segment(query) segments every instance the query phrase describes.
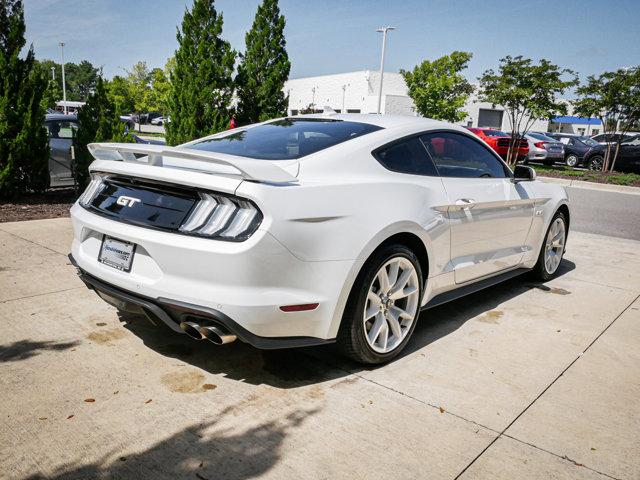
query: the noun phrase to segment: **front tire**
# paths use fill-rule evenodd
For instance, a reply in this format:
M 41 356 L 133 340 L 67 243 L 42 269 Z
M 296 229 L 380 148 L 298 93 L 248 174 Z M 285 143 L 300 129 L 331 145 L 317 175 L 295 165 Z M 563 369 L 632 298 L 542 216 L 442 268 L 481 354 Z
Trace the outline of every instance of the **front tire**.
M 365 265 L 357 278 L 345 309 L 338 337 L 338 347 L 348 357 L 362 364 L 378 364 L 390 361 L 399 354 L 408 342 L 415 328 L 420 310 L 423 288 L 422 273 L 418 259 L 413 251 L 403 245 L 395 244 L 383 247 L 374 254 Z
M 602 171 L 603 166 L 604 162 L 604 157 L 599 155 L 595 155 L 589 159 L 587 166 L 589 170 L 598 171 Z
M 567 234 L 567 226 L 566 219 L 563 213 L 558 210 L 554 216 L 547 231 L 537 262 L 533 270 L 533 274 L 538 281 L 547 281 L 556 276 L 565 250 Z

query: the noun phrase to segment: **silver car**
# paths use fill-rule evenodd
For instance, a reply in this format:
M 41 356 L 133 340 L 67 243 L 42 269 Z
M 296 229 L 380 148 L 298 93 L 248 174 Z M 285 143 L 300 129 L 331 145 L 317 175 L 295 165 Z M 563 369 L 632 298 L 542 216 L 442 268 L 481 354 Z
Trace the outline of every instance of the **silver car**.
M 553 165 L 556 161 L 560 162 L 564 162 L 564 146 L 560 141 L 537 132 L 530 132 L 525 135 L 525 139 L 528 141 L 529 151 L 527 158 L 527 162 L 541 162 L 547 165 Z

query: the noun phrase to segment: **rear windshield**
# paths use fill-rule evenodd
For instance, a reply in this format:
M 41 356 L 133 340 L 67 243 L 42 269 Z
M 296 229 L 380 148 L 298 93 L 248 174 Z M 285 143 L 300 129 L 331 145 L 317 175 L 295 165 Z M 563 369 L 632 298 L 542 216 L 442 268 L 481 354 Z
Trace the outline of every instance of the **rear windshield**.
M 542 134 L 530 132 L 531 133 L 528 133 L 529 136 L 534 138 L 535 139 L 548 142 L 557 142 L 557 140 L 548 136 Z
M 508 137 L 509 135 L 502 131 L 498 130 L 482 130 L 485 136 L 494 137 Z
M 383 128 L 370 124 L 328 119 L 294 119 L 288 118 L 261 125 L 220 137 L 208 139 L 189 146 L 189 148 L 259 159 L 278 160 L 297 159 L 340 143 Z

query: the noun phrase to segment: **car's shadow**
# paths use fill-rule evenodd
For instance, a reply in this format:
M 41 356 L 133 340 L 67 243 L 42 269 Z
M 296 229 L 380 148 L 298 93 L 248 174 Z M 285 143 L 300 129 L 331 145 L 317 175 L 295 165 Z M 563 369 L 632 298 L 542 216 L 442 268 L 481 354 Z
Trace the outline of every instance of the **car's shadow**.
M 358 372 L 382 367 L 365 367 L 342 358 L 334 346 L 328 346 L 278 350 L 259 350 L 239 341 L 223 346 L 217 346 L 205 340 L 196 341 L 186 335 L 176 334 L 163 324 L 154 326 L 146 318 L 120 315 L 125 327 L 141 339 L 145 345 L 164 356 L 178 359 L 213 374 L 222 374 L 228 378 L 253 384 L 265 384 L 278 388 L 293 388 L 343 377 Z M 533 288 L 551 290 L 546 285 L 531 281 L 526 274 L 517 278 L 423 312 L 411 339 L 398 359 L 421 349 L 460 328 L 464 323 Z M 564 259 L 559 268 L 558 277 L 576 268 L 574 262 Z

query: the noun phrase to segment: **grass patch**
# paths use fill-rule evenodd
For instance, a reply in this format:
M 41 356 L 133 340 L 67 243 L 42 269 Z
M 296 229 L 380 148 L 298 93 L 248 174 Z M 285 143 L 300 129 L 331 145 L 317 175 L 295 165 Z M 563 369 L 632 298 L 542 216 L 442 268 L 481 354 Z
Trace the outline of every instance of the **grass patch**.
M 537 173 L 543 176 L 573 180 L 589 181 L 589 182 L 629 186 L 635 186 L 640 187 L 640 175 L 633 173 L 609 172 L 599 172 L 581 169 L 576 169 L 566 166 L 558 166 L 534 165 L 533 166 Z

